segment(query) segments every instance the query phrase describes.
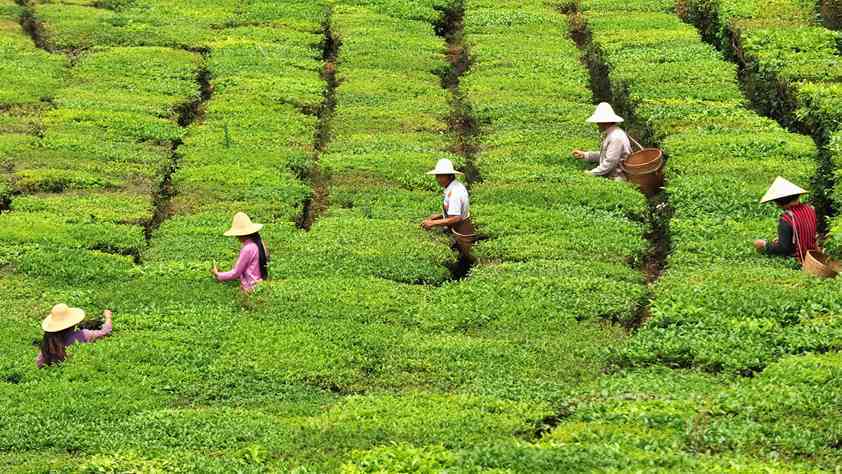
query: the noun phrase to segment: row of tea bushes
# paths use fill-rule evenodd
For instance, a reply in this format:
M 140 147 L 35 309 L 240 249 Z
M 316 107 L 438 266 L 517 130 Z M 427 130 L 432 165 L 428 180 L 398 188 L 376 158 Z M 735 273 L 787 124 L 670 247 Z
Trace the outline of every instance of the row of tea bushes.
M 178 123 L 180 107 L 195 100 L 198 93 L 195 77 L 199 64 L 199 56 L 188 52 L 150 47 L 105 49 L 86 54 L 69 71 L 62 87 L 54 91 L 51 108 L 43 112 L 37 138 L 5 150 L 10 167 L 9 185 L 18 195 L 11 202 L 11 212 L 4 214 L 0 240 L 9 243 L 26 243 L 104 251 L 127 255 L 138 255 L 144 246 L 144 226 L 151 218 L 153 205 L 152 197 L 172 159 L 172 149 L 185 133 Z
M 261 32 L 270 33 L 273 26 L 302 31 L 312 31 L 320 25 L 324 15 L 324 3 L 304 0 L 289 0 L 281 3 L 269 0 L 242 2 L 235 0 L 144 0 L 118 1 L 83 0 L 68 2 L 56 2 L 40 0 L 30 0 L 35 16 L 43 25 L 43 37 L 50 49 L 75 50 L 105 45 L 134 46 L 163 46 L 187 49 L 206 49 L 226 35 L 225 30 L 256 26 L 258 37 Z
M 627 308 L 615 316 L 620 319 L 631 318 L 644 290 L 639 271 L 635 268 L 645 250 L 643 235 L 647 212 L 646 201 L 632 186 L 583 175 L 586 167 L 569 156 L 573 148 L 592 149 L 598 146 L 598 131 L 585 121 L 593 109 L 586 71 L 578 62 L 576 46 L 564 34 L 566 27 L 565 19 L 538 1 L 516 8 L 496 2 L 470 1 L 465 3 L 465 39 L 471 58 L 471 66 L 461 85 L 472 114 L 479 125 L 481 145 L 475 160 L 484 181 L 473 187 L 475 199 L 483 205 L 477 208 L 477 220 L 490 239 L 477 249 L 485 259 L 521 262 L 526 266 L 546 260 L 579 260 L 578 278 L 591 282 L 594 289 L 610 285 L 592 266 L 598 261 L 616 269 L 609 278 L 624 273 L 630 285 L 617 288 L 618 296 L 627 298 Z
M 178 193 L 169 203 L 176 218 L 153 235 L 144 266 L 133 265 L 129 258 L 63 248 L 48 252 L 37 248 L 21 257 L 21 247 L 0 246 L 0 299 L 11 307 L 3 332 L 4 345 L 0 370 L 0 396 L 14 407 L 4 416 L 0 470 L 115 470 L 154 467 L 192 471 L 248 469 L 249 464 L 232 451 L 230 461 L 215 462 L 205 449 L 228 446 L 234 437 L 244 440 L 233 451 L 255 441 L 245 433 L 256 425 L 245 422 L 260 416 L 231 406 L 209 413 L 203 408 L 178 410 L 188 404 L 211 403 L 234 391 L 232 381 L 243 377 L 229 366 L 225 376 L 209 380 L 209 369 L 242 309 L 232 297 L 235 291 L 213 283 L 207 272 L 211 258 L 233 256 L 232 243 L 218 235 L 228 226 L 233 208 L 243 206 L 283 231 L 310 191 L 298 178 L 299 170 L 309 165 L 315 120 L 307 110 L 321 101 L 319 45 L 323 7 L 306 1 L 313 21 L 304 26 L 292 2 L 273 7 L 273 2 L 198 2 L 189 10 L 168 7 L 189 6 L 184 2 L 146 2 L 121 3 L 149 24 L 165 30 L 169 20 L 191 27 L 203 25 L 201 14 L 219 8 L 225 17 L 242 19 L 223 32 L 207 25 L 206 37 L 216 40 L 212 49 L 206 44 L 169 44 L 148 30 L 132 36 L 126 23 L 112 32 L 114 36 L 86 44 L 52 44 L 53 48 L 91 47 L 75 64 L 44 121 L 43 145 L 32 153 L 56 150 L 52 162 L 108 177 L 84 188 L 66 186 L 69 198 L 37 195 L 17 197 L 5 218 L 13 219 L 21 206 L 39 211 L 61 210 L 87 226 L 72 235 L 78 239 L 101 239 L 110 228 L 134 249 L 147 249 L 139 223 L 151 219 L 153 190 L 178 162 L 170 187 Z M 103 343 L 72 348 L 72 363 L 55 370 L 35 370 L 32 341 L 39 336 L 38 322 L 57 300 L 85 308 L 94 319 L 105 306 L 115 310 L 116 335 Z M 34 5 L 44 30 L 71 39 L 71 26 L 98 33 L 107 30 L 60 13 L 51 17 L 49 12 L 77 8 L 79 12 L 111 13 L 76 1 L 77 5 L 55 3 Z M 298 389 L 310 398 L 301 405 L 318 407 L 327 391 Z M 32 436 L 31 426 L 63 426 L 52 434 Z M 113 169 L 130 169 L 137 179 L 127 180 Z M 124 195 L 138 198 L 125 204 L 112 198 Z M 168 436 L 182 429 L 179 444 Z M 45 230 L 34 234 L 43 240 L 52 234 Z M 20 233 L 18 222 L 3 229 Z M 251 186 L 252 194 L 242 194 L 243 184 Z M 100 166 L 80 167 L 99 158 Z M 239 424 L 226 431 L 232 418 Z M 168 98 L 182 92 L 179 101 Z M 74 176 L 62 170 L 58 177 Z
M 313 141 L 318 118 L 314 114 L 323 99 L 324 84 L 320 77 L 323 6 L 315 2 L 311 7 L 314 18 L 306 27 L 296 23 L 297 29 L 273 25 L 287 19 L 286 6 L 265 7 L 262 16 L 265 23 L 231 27 L 215 42 L 210 42 L 206 59 L 207 99 L 197 120 L 188 130 L 182 146 L 178 148 L 179 164 L 172 178 L 173 194 L 170 204 L 171 217 L 155 235 L 146 258 L 157 263 L 172 261 L 188 262 L 208 269 L 215 258 L 234 259 L 233 243 L 220 237 L 236 211 L 245 211 L 257 222 L 267 224 L 265 235 L 268 241 L 280 241 L 296 237 L 294 222 L 312 193 L 310 185 L 302 180 L 313 166 Z
M 624 4 L 595 3 L 591 9 L 586 2 L 584 16 L 593 38 L 588 52 L 591 62 L 606 64 L 614 100 L 624 112 L 646 126 L 669 157 L 669 177 L 667 190 L 674 213 L 670 226 L 673 245 L 667 272 L 657 288 L 651 318 L 617 359 L 622 365 L 659 363 L 735 373 L 758 371 L 782 354 L 833 348 L 837 330 L 833 324 L 817 332 L 816 327 L 834 305 L 829 298 L 835 282 L 820 282 L 795 271 L 794 264 L 756 254 L 751 244 L 753 238 L 774 237 L 778 210 L 758 204 L 759 197 L 778 174 L 805 184 L 815 172 L 815 148 L 808 137 L 785 132 L 779 125 L 744 108 L 734 66 L 722 60 L 714 49 L 702 42 L 693 28 L 682 23 L 662 1 Z M 785 292 L 797 292 L 815 304 L 805 305 L 779 298 Z M 703 282 L 707 298 L 696 298 L 701 289 L 693 282 Z M 798 342 L 787 342 L 779 335 L 787 334 Z M 686 287 L 686 294 L 674 289 Z
M 474 247 L 481 260 L 466 280 L 450 284 L 431 294 L 432 303 L 419 314 L 423 330 L 434 331 L 434 341 L 447 334 L 449 352 L 457 348 L 456 341 L 485 342 L 473 347 L 508 347 L 494 358 L 472 368 L 474 382 L 458 382 L 459 390 L 495 396 L 499 405 L 477 429 L 512 417 L 528 422 L 528 427 L 511 425 L 507 436 L 496 430 L 472 443 L 453 442 L 448 435 L 402 437 L 354 451 L 343 464 L 342 472 L 458 471 L 464 472 L 553 472 L 581 462 L 582 455 L 562 463 L 563 455 L 552 454 L 529 443 L 544 416 L 555 415 L 561 403 L 597 377 L 597 370 L 605 361 L 602 347 L 616 343 L 619 330 L 600 325 L 600 320 L 629 321 L 646 292 L 642 277 L 633 264 L 645 250 L 642 235 L 647 208 L 641 195 L 628 186 L 584 176 L 584 167 L 567 158 L 573 148 L 595 146 L 597 133 L 583 121 L 592 111 L 586 71 L 579 62 L 575 46 L 566 36 L 565 20 L 540 2 L 516 5 L 465 1 L 465 40 L 471 59 L 471 71 L 460 80 L 461 103 L 481 126 L 478 154 L 471 158 L 483 181 L 472 183 L 473 212 L 481 229 L 490 238 Z M 566 111 L 567 117 L 563 122 L 545 120 L 552 114 L 543 109 Z M 584 248 L 596 257 L 584 263 L 571 257 Z M 571 78 L 561 91 L 552 84 L 560 77 Z M 529 401 L 528 409 L 519 413 L 512 401 Z M 436 425 L 440 407 L 429 412 Z M 433 386 L 440 386 L 444 375 L 431 379 Z M 560 45 L 567 54 L 556 54 Z
M 816 5 L 793 1 L 769 3 L 760 1 L 732 1 L 710 2 L 690 0 L 684 2 L 683 17 L 698 26 L 706 37 L 729 55 L 739 60 L 744 66 L 743 76 L 748 96 L 759 110 L 779 120 L 785 126 L 799 129 L 812 135 L 821 146 L 825 163 L 822 176 L 817 176 L 817 183 L 833 202 L 836 209 L 841 205 L 840 190 L 835 192 L 830 189 L 838 178 L 838 158 L 833 147 L 842 135 L 842 87 L 839 83 L 842 78 L 839 45 L 842 41 L 840 34 L 818 24 Z M 839 243 L 833 234 L 828 247 L 836 256 Z M 834 218 L 829 226 L 833 229 L 840 220 Z
M 412 117 L 398 106 L 407 96 L 366 87 L 365 62 L 381 53 L 369 45 L 372 39 L 399 49 L 401 33 L 429 49 L 404 49 L 391 60 L 415 65 L 390 87 L 420 83 L 442 105 L 419 117 L 419 123 L 444 122 L 448 109 L 436 75 L 424 68 L 444 65 L 443 42 L 435 38 L 433 25 L 408 24 L 350 5 L 337 5 L 334 22 L 345 43 L 348 74 L 340 88 L 334 141 L 338 146 L 320 158 L 331 173 L 331 209 L 305 234 L 282 220 L 295 200 L 273 202 L 275 212 L 257 195 L 219 202 L 190 191 L 203 183 L 184 179 L 215 156 L 212 144 L 221 137 L 200 130 L 213 122 L 215 101 L 224 99 L 223 78 L 242 84 L 243 79 L 213 66 L 221 46 L 208 50 L 206 64 L 214 90 L 203 117 L 187 129 L 173 181 L 178 194 L 172 199 L 174 214 L 154 235 L 143 265 L 78 261 L 54 271 L 52 279 L 13 275 L 0 281 L 0 290 L 20 323 L 2 333 L 15 341 L 0 366 L 0 396 L 11 406 L 0 426 L 0 464 L 13 471 L 64 470 L 116 471 L 154 469 L 214 472 L 276 470 L 322 472 L 336 471 L 350 451 L 401 442 L 423 445 L 439 442 L 466 447 L 480 443 L 509 443 L 513 433 L 529 433 L 537 421 L 553 413 L 552 404 L 581 381 L 597 377 L 603 358 L 599 349 L 614 342 L 619 332 L 596 322 L 624 312 L 629 298 L 620 291 L 610 291 L 610 303 L 598 305 L 591 300 L 594 284 L 583 280 L 563 261 L 528 266 L 518 263 L 481 266 L 465 281 L 440 286 L 409 285 L 365 275 L 440 283 L 445 277 L 440 264 L 454 257 L 442 240 L 430 240 L 415 228 L 418 218 L 439 207 L 432 179 L 406 171 L 412 181 L 392 186 L 393 206 L 374 187 L 340 193 L 342 176 L 359 177 L 367 159 L 352 152 L 358 131 L 353 120 L 365 118 L 365 103 L 393 102 L 396 121 L 411 124 Z M 240 305 L 233 289 L 214 284 L 206 273 L 207 259 L 222 254 L 229 207 L 242 204 L 258 209 L 257 219 L 268 221 L 267 236 L 274 250 L 273 279 Z M 49 302 L 63 299 L 96 312 L 104 306 L 116 310 L 117 333 L 105 342 L 72 348 L 72 362 L 56 370 L 34 370 L 30 342 L 38 335 L 37 322 Z M 399 168 L 382 159 L 389 153 L 371 153 L 371 177 Z M 247 166 L 276 165 L 299 149 L 296 144 Z M 639 281 L 639 277 L 616 265 L 596 264 L 608 274 Z M 374 136 L 394 126 L 390 119 L 364 123 Z M 422 174 L 438 155 L 429 150 L 430 157 L 409 162 Z M 248 130 L 230 134 L 231 148 L 248 140 Z M 393 222 L 405 225 L 407 240 L 394 240 Z M 33 437 L 30 426 L 64 426 Z M 260 55 L 247 55 L 237 70 L 261 62 Z M 329 156 L 334 152 L 354 161 L 354 169 Z M 287 115 L 291 130 L 301 129 L 298 115 Z M 442 127 L 418 129 L 421 137 L 442 132 Z M 424 138 L 424 142 L 446 147 L 448 139 Z M 390 26 L 374 34 L 368 28 L 379 21 Z M 557 307 L 576 308 L 576 314 L 556 315 Z M 301 35 L 301 48 L 311 46 L 312 35 Z M 245 97 L 231 95 L 231 109 L 242 113 L 235 100 Z M 255 77 L 254 84 L 266 83 L 268 75 Z M 350 203 L 344 210 L 335 197 Z
M 30 107 L 41 105 L 61 83 L 61 76 L 65 63 L 64 58 L 51 55 L 37 48 L 30 37 L 22 30 L 20 23 L 23 10 L 14 0 L 1 0 L 0 5 L 0 56 L 2 63 L 0 70 L 0 102 L 5 110 L 11 106 Z M 3 126 L 4 130 L 10 125 L 5 122 L 9 119 L 4 118 Z
M 0 176 L 0 209 L 7 210 L 14 191 L 9 174 L 14 169 L 11 160 L 16 148 L 28 145 L 36 140 L 38 131 L 42 128 L 40 115 L 49 105 L 49 101 L 54 90 L 60 85 L 66 61 L 60 57 L 55 57 L 37 48 L 33 41 L 20 26 L 23 10 L 14 0 L 2 0 L 0 4 L 0 163 L 4 172 Z
M 842 75 L 837 44 L 840 39 L 839 33 L 817 25 L 816 12 L 812 5 L 791 1 L 773 2 L 724 0 L 717 2 L 686 0 L 684 4 L 683 17 L 700 27 L 705 37 L 746 66 L 745 75 L 747 94 L 762 112 L 780 119 L 786 126 L 802 128 L 815 136 L 823 144 L 839 126 L 839 79 Z
M 442 44 L 429 21 L 414 18 L 402 9 L 391 12 L 386 9 L 359 5 L 355 2 L 340 2 L 333 7 L 331 27 L 339 48 L 336 70 L 335 108 L 329 120 L 330 141 L 320 159 L 321 171 L 328 181 L 328 212 L 319 218 L 300 246 L 294 245 L 292 250 L 301 253 L 304 266 L 286 269 L 288 274 L 310 277 L 321 273 L 318 267 L 351 274 L 360 273 L 405 283 L 441 283 L 451 278 L 446 265 L 456 259 L 445 240 L 422 230 L 419 225 L 423 219 L 440 209 L 439 190 L 433 178 L 424 174 L 442 157 L 456 158 L 446 152 L 449 142 L 446 119 L 449 112 L 446 92 L 441 88 L 435 70 L 443 66 Z M 432 7 L 426 6 L 427 15 L 434 14 Z M 426 7 L 419 3 L 417 12 Z
M 834 317 L 840 310 L 833 296 L 838 291 L 836 282 L 812 279 L 788 264 L 752 254 L 751 238 L 774 232 L 776 211 L 760 207 L 756 201 L 777 173 L 807 180 L 814 169 L 815 150 L 807 138 L 782 131 L 779 126 L 744 109 L 734 67 L 726 62 L 673 13 L 671 1 L 610 2 L 582 2 L 583 14 L 575 19 L 586 24 L 589 34 L 588 60 L 606 73 L 613 100 L 636 122 L 646 127 L 669 156 L 667 193 L 675 214 L 670 224 L 673 249 L 666 272 L 656 286 L 650 318 L 612 358 L 616 364 L 629 367 L 602 380 L 593 391 L 570 401 L 574 413 L 546 438 L 549 442 L 582 443 L 589 446 L 609 439 L 637 464 L 653 469 L 755 472 L 759 470 L 813 472 L 835 466 L 839 419 L 832 409 L 842 393 L 826 381 L 837 371 L 840 328 Z M 828 389 L 816 403 L 805 402 L 816 393 Z

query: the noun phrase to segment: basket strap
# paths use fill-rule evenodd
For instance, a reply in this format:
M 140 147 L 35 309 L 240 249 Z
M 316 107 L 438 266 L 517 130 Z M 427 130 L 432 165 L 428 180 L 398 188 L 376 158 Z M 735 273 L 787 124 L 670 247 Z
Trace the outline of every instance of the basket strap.
M 629 134 L 627 134 L 627 136 L 631 142 L 637 146 L 641 151 L 644 150 L 644 147 Z
M 791 220 L 791 225 L 793 230 L 794 238 L 794 243 L 796 250 L 800 256 L 800 260 L 803 265 L 806 256 L 801 248 L 800 241 L 797 228 L 795 216 L 793 212 L 789 210 L 785 211 L 785 213 Z

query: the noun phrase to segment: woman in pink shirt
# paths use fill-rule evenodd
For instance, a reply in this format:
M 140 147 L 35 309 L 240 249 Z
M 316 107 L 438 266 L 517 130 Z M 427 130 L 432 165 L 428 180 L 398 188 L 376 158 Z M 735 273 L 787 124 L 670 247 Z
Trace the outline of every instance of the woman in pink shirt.
M 242 245 L 238 259 L 233 269 L 227 272 L 220 272 L 215 264 L 212 269 L 212 273 L 217 281 L 224 282 L 239 279 L 242 291 L 251 292 L 258 282 L 268 279 L 268 266 L 269 258 L 267 250 L 258 232 L 263 228 L 262 224 L 252 223 L 251 219 L 245 213 L 239 212 L 233 218 L 232 227 L 223 235 L 238 237 Z
M 76 330 L 76 326 L 85 318 L 85 312 L 77 308 L 71 308 L 64 304 L 57 304 L 42 324 L 44 335 L 41 345 L 41 350 L 36 359 L 36 365 L 40 368 L 62 362 L 66 360 L 66 347 L 76 343 L 89 343 L 109 335 L 112 330 L 112 313 L 109 309 L 103 312 L 106 322 L 100 330 Z

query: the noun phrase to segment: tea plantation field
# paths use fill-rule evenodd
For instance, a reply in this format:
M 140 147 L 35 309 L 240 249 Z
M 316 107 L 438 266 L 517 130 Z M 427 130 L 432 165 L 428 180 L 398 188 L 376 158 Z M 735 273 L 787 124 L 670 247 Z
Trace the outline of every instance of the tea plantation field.
M 842 259 L 842 31 L 842 1 L 810 0 L 0 0 L 0 303 L 0 472 L 124 473 L 213 472 L 265 473 L 842 472 L 842 280 L 817 280 L 790 263 L 756 254 L 750 241 L 773 236 L 778 211 L 757 201 L 779 174 L 810 188 L 812 201 L 826 219 L 827 250 Z M 598 101 L 612 102 L 634 135 L 668 156 L 666 190 L 649 200 L 630 185 L 586 176 L 587 165 L 570 158 L 571 149 L 598 149 L 598 131 L 585 121 Z M 445 156 L 465 171 L 475 221 L 483 238 L 473 249 L 478 262 L 466 269 L 444 235 L 422 231 L 420 220 L 441 208 L 440 189 L 425 172 Z M 72 346 L 67 363 L 39 370 L 35 365 L 41 320 L 58 301 L 88 310 L 91 326 L 105 307 L 114 310 L 114 334 L 94 344 Z M 266 225 L 262 234 L 272 254 L 270 279 L 249 296 L 210 278 L 213 261 L 225 268 L 237 258 L 238 242 L 221 235 L 237 210 Z

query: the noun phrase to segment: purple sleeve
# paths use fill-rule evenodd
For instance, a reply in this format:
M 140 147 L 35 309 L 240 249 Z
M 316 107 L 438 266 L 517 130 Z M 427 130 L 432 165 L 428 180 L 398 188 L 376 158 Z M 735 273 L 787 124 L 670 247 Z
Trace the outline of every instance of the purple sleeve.
M 227 272 L 221 272 L 217 274 L 217 281 L 229 281 L 239 279 L 245 271 L 257 252 L 256 244 L 248 244 L 242 248 L 234 268 Z
M 104 324 L 101 329 L 97 330 L 82 330 L 82 342 L 86 342 L 88 343 L 107 336 L 111 334 L 112 330 L 112 323 L 109 321 Z
M 38 356 L 37 356 L 35 361 L 38 368 L 42 368 L 45 364 L 45 362 L 43 354 L 39 350 Z

